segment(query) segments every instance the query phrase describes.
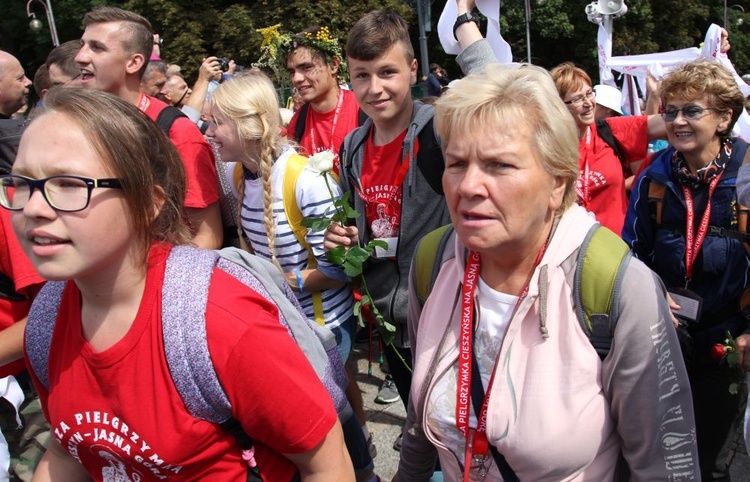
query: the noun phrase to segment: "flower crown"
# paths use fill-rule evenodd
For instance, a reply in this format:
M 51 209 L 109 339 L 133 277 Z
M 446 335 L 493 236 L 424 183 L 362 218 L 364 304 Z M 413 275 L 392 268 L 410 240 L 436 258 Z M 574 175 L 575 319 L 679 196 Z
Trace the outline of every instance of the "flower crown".
M 336 37 L 332 37 L 328 27 L 312 28 L 297 34 L 280 33 L 281 23 L 271 26 L 255 30 L 262 36 L 261 55 L 258 61 L 252 65 L 262 68 L 266 67 L 271 69 L 279 80 L 288 77 L 286 70 L 286 56 L 299 47 L 312 47 L 324 53 L 328 60 L 337 57 L 340 61 L 337 75 L 340 82 L 346 82 L 348 78 L 348 68 L 342 50 Z

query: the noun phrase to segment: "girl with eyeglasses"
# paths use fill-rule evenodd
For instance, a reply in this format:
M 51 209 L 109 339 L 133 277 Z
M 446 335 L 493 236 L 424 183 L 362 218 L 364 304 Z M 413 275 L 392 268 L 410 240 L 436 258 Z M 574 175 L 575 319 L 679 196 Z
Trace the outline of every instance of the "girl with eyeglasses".
M 746 215 L 738 205 L 736 181 L 739 168 L 748 158 L 748 143 L 731 135 L 732 129 L 745 106 L 745 99 L 731 74 L 716 61 L 698 60 L 680 66 L 663 78 L 659 91 L 670 148 L 657 154 L 634 186 L 622 236 L 637 256 L 659 274 L 679 307 L 678 315 L 683 354 L 686 358 L 693 395 L 702 480 L 728 480 L 736 436 L 742 420 L 740 410 L 746 398 L 746 389 L 731 394 L 729 388 L 734 381 L 728 364 L 712 358 L 710 352 L 713 344 L 723 344 L 728 332 L 735 339 L 740 370 L 750 370 L 750 321 L 742 312 L 750 267 L 747 251 Z
M 664 122 L 658 115 L 646 116 L 615 116 L 602 121 L 605 125 L 599 126 L 595 121 L 596 99 L 591 80 L 587 73 L 569 61 L 552 68 L 551 73 L 561 98 L 574 119 L 578 129 L 579 143 L 579 178 L 576 184 L 578 203 L 594 214 L 599 222 L 619 235 L 622 230 L 627 204 L 626 179 L 635 173 L 635 163 L 646 158 L 649 141 L 665 137 Z M 623 157 L 622 161 L 614 149 L 601 135 L 602 129 L 609 129 Z
M 166 262 L 174 245 L 188 244 L 191 237 L 184 221 L 185 174 L 178 152 L 157 126 L 129 103 L 102 91 L 76 89 L 53 89 L 45 98 L 43 111 L 29 124 L 22 138 L 12 175 L 0 176 L 0 205 L 11 211 L 13 229 L 42 278 L 65 282 L 48 354 L 47 385 L 34 373 L 32 377 L 54 436 L 34 476 L 35 481 L 64 480 L 211 480 L 250 481 L 244 455 L 232 434 L 218 425 L 193 417 L 177 391 L 167 363 L 162 330 L 162 301 Z M 331 397 L 294 341 L 278 321 L 277 309 L 252 289 L 216 268 L 211 276 L 205 313 L 206 342 L 214 369 L 244 433 L 254 440 L 256 462 L 263 480 L 352 481 L 354 476 Z M 42 300 L 48 283 L 34 302 Z

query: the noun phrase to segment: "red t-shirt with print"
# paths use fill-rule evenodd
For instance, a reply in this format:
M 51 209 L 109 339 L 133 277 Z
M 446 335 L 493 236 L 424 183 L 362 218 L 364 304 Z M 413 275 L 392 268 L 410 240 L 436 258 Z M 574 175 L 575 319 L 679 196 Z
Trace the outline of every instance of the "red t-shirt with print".
M 219 187 L 213 150 L 210 145 L 201 134 L 195 123 L 186 117 L 179 117 L 174 122 L 169 132 L 169 136 L 179 153 L 185 167 L 186 181 L 186 190 L 185 207 L 190 208 L 202 209 L 218 201 L 219 197 L 218 191 Z M 147 116 L 155 122 L 158 115 L 168 105 L 155 98 L 142 94 L 139 105 Z
M 595 125 L 591 125 L 579 144 L 579 177 L 575 186 L 579 197 L 579 203 L 596 216 L 597 221 L 617 234 L 621 235 L 628 204 L 624 183 L 625 179 L 620 161 L 614 151 L 599 135 Z M 606 119 L 614 136 L 620 144 L 627 163 L 643 160 L 647 156 L 648 141 L 648 116 L 625 116 Z
M 15 234 L 11 227 L 9 211 L 5 209 L 0 209 L 0 241 L 4 249 L 0 249 L 0 271 L 14 282 L 16 292 L 28 297 L 46 281 L 39 275 L 21 247 Z M 0 331 L 6 328 L 26 317 L 31 305 L 31 301 L 12 301 L 0 296 Z M 22 359 L 0 367 L 0 379 L 9 375 L 17 375 L 25 369 L 25 363 Z
M 378 146 L 373 143 L 373 133 L 372 129 L 365 144 L 364 156 L 360 181 L 362 189 L 358 194 L 366 205 L 366 219 L 371 231 L 372 238 L 385 238 L 398 237 L 401 214 L 402 192 L 403 181 L 409 167 L 409 159 L 403 155 L 403 144 L 408 130 L 404 130 L 397 138 L 386 144 Z M 418 139 L 414 138 L 413 155 L 415 160 L 419 148 Z
M 219 426 L 193 417 L 188 412 L 173 383 L 165 357 L 161 318 L 162 289 L 166 258 L 172 246 L 162 244 L 152 246 L 143 298 L 133 323 L 123 338 L 105 350 L 96 352 L 82 335 L 80 294 L 74 282 L 67 282 L 55 328 L 49 356 L 49 393 L 34 380 L 55 439 L 75 458 L 79 460 L 95 481 L 124 480 L 154 481 L 215 480 L 240 482 L 246 480 L 247 466 L 233 437 Z M 255 442 L 257 463 L 265 481 L 284 481 L 292 478 L 297 468 L 281 453 L 302 453 L 310 450 L 322 442 L 337 420 L 332 400 L 302 352 L 278 321 L 277 309 L 254 291 L 216 268 L 210 284 L 206 314 L 208 348 L 219 379 L 233 407 L 233 416 L 241 422 L 244 430 Z
M 298 143 L 301 147 L 300 152 L 305 155 L 311 155 L 318 151 L 330 149 L 336 156 L 334 160 L 334 170 L 338 175 L 340 166 L 338 155 L 339 150 L 346 136 L 359 125 L 359 106 L 353 92 L 345 89 L 339 89 L 342 96 L 341 108 L 338 110 L 338 105 L 329 111 L 321 113 L 316 111 L 308 104 L 305 122 L 305 129 Z M 287 128 L 287 134 L 291 139 L 295 135 L 301 109 L 294 114 Z M 336 116 L 337 109 L 340 113 Z M 334 127 L 334 118 L 336 122 Z

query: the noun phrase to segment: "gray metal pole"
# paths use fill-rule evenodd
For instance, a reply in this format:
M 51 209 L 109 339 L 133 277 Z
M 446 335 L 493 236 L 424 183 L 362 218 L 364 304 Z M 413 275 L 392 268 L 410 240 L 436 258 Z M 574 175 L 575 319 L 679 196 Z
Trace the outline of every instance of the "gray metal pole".
M 422 0 L 416 0 L 418 17 L 419 29 L 420 60 L 421 66 L 422 76 L 425 77 L 429 74 L 427 40 L 424 23 L 425 23 L 425 18 Z
M 531 9 L 530 0 L 525 0 L 525 8 L 526 30 L 527 52 L 527 61 L 530 65 L 532 63 L 531 52 L 530 23 L 531 21 Z
M 724 14 L 723 25 L 725 29 L 728 29 L 728 17 L 727 2 L 728 1 L 724 0 L 723 5 L 724 10 Z
M 54 16 L 51 3 L 51 0 L 44 0 L 46 4 L 45 7 L 50 31 L 52 38 L 53 44 L 58 47 L 60 44 L 57 32 L 56 27 Z

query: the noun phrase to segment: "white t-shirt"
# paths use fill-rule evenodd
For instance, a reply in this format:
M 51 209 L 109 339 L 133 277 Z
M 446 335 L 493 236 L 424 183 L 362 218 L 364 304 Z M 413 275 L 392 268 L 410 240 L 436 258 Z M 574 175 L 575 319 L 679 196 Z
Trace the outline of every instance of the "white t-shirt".
M 487 387 L 499 352 L 510 322 L 518 297 L 492 290 L 480 277 L 476 294 L 477 309 L 476 316 L 478 322 L 475 330 L 474 353 L 478 362 L 483 388 Z M 465 439 L 456 426 L 456 409 L 458 366 L 457 361 L 450 369 L 440 374 L 436 374 L 436 381 L 427 401 L 427 422 L 434 435 L 443 443 L 452 450 L 459 461 L 463 464 L 464 459 Z M 490 455 L 486 465 L 491 470 L 484 480 L 499 480 L 500 475 Z M 470 405 L 470 428 L 476 428 L 477 420 L 472 401 Z

